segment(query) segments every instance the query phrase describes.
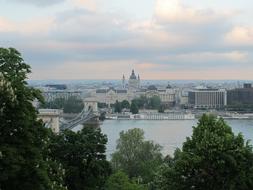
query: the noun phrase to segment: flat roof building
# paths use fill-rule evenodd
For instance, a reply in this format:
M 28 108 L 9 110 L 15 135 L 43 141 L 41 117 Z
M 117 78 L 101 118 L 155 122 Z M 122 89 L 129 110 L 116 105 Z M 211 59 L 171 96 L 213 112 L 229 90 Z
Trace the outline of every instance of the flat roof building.
M 253 105 L 253 89 L 251 84 L 247 83 L 245 85 L 244 83 L 244 88 L 238 88 L 230 90 L 228 90 L 227 95 L 228 106 L 229 105 Z
M 188 101 L 189 105 L 195 108 L 218 109 L 222 108 L 227 105 L 227 94 L 225 89 L 210 89 L 206 88 L 208 89 L 197 89 L 189 91 L 188 97 Z

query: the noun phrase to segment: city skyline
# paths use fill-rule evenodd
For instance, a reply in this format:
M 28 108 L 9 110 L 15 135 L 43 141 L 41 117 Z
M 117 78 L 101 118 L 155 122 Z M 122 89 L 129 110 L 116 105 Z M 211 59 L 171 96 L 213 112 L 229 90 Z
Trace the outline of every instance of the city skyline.
M 136 1 L 130 0 L 48 0 L 41 1 L 28 0 L 0 0 L 0 46 L 17 48 L 22 54 L 26 62 L 32 66 L 33 74 L 29 77 L 34 80 L 63 79 L 119 79 L 123 73 L 128 74 L 133 68 L 140 73 L 142 79 L 171 80 L 213 80 L 218 79 L 253 80 L 253 23 L 252 19 L 253 14 L 250 9 L 253 5 L 253 1 L 247 0 L 242 1 L 226 0 L 221 2 L 217 0 L 206 0 L 201 2 L 194 0 L 140 0 Z

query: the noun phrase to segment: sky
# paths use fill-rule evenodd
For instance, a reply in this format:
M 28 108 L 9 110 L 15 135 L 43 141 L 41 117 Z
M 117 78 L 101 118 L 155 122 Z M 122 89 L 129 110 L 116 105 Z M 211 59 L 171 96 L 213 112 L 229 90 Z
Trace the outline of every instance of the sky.
M 121 79 L 123 74 L 127 76 L 131 74 L 131 70 L 135 69 L 142 79 L 171 80 L 224 80 L 228 79 L 243 80 L 253 80 L 253 0 L 247 0 L 152 0 L 0 0 L 0 47 L 13 47 L 20 51 L 24 59 L 32 68 L 32 73 L 29 78 L 35 80 L 66 79 Z

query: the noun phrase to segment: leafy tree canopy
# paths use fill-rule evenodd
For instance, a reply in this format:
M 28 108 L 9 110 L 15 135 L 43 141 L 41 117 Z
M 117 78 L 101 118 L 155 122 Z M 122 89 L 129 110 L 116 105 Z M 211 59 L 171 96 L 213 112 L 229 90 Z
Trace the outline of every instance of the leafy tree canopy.
M 130 104 L 127 100 L 123 100 L 121 103 L 121 107 L 124 109 L 125 107 L 125 109 L 129 109 L 130 108 Z
M 148 183 L 152 180 L 154 173 L 159 165 L 160 165 L 162 161 L 161 146 L 150 141 L 144 141 L 144 131 L 140 129 L 134 128 L 136 129 L 131 129 L 126 132 L 123 131 L 120 133 L 120 137 L 117 142 L 116 152 L 112 154 L 112 167 L 116 170 L 121 170 L 125 172 L 131 178 L 141 178 L 144 183 Z
M 211 115 L 203 115 L 197 126 L 193 128 L 193 132 L 192 137 L 187 139 L 183 146 L 182 150 L 175 151 L 175 156 L 161 168 L 160 172 L 157 176 L 158 185 L 159 189 L 171 189 L 176 190 L 197 189 L 218 190 L 216 189 L 227 190 L 244 190 L 253 188 L 253 157 L 252 148 L 247 141 L 246 144 L 241 134 L 235 135 L 223 119 L 217 119 Z
M 58 189 L 65 189 L 62 185 L 60 180 L 54 180 L 54 177 L 62 176 L 61 171 L 55 168 L 55 173 L 49 174 L 49 171 L 52 170 L 54 161 L 50 162 L 47 161 L 47 147 L 49 131 L 48 129 L 44 128 L 42 122 L 38 121 L 36 111 L 31 102 L 36 98 L 40 100 L 42 97 L 39 91 L 27 86 L 26 78 L 28 73 L 30 73 L 30 66 L 25 63 L 22 58 L 20 53 L 15 48 L 0 48 L 0 120 L 0 189 L 6 190 L 21 189 L 31 190 Z
M 77 132 L 77 133 L 67 130 L 54 138 L 50 147 L 52 154 L 52 158 L 62 163 L 66 171 L 66 176 L 65 183 L 69 190 L 89 190 L 101 189 L 104 185 L 107 178 L 110 174 L 111 170 L 109 163 L 106 159 L 105 153 L 107 140 L 106 136 L 102 134 L 100 129 L 88 126 Z
M 160 97 L 156 95 L 154 96 L 153 96 L 149 98 L 145 96 L 141 96 L 138 98 L 134 98 L 136 99 L 132 100 L 132 104 L 134 103 L 137 107 L 139 109 L 153 109 L 160 110 L 158 109 L 162 106 Z
M 52 101 L 41 104 L 41 108 L 59 109 L 63 109 L 64 113 L 80 113 L 84 107 L 84 105 L 83 101 L 79 98 L 75 96 L 71 96 L 67 99 L 63 98 L 57 98 Z
M 154 96 L 150 98 L 149 101 L 148 108 L 155 109 L 157 109 L 158 110 L 161 105 L 161 100 L 159 96 Z
M 135 101 L 132 101 L 131 105 L 130 110 L 132 114 L 138 114 L 139 112 L 139 110 L 137 104 L 136 105 Z
M 83 110 L 84 106 L 84 104 L 82 100 L 81 99 L 74 96 L 70 96 L 72 97 L 69 97 L 66 101 L 64 105 L 63 110 L 66 113 L 79 113 Z
M 108 190 L 143 190 L 147 189 L 143 186 L 139 184 L 138 184 L 134 181 L 129 179 L 127 175 L 123 172 L 122 171 L 118 171 L 110 176 L 106 183 L 105 189 Z
M 114 111 L 117 113 L 121 113 L 122 109 L 121 103 L 117 101 L 116 102 L 114 106 Z

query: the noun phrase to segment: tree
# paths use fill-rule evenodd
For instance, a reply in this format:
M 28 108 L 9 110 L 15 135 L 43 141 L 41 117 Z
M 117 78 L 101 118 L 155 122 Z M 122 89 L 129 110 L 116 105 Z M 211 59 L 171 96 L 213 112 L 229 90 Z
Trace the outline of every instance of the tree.
M 120 138 L 117 141 L 116 151 L 112 154 L 112 158 L 111 162 L 114 170 L 121 170 L 127 174 L 131 178 L 141 178 L 144 183 L 148 183 L 152 181 L 153 176 L 156 170 L 160 165 L 162 161 L 161 146 L 150 141 L 144 141 L 144 131 L 140 129 L 134 128 L 136 129 L 131 129 L 126 132 L 122 131 L 120 134 Z
M 42 108 L 59 109 L 63 109 L 64 108 L 65 100 L 64 98 L 55 98 L 55 99 L 49 102 L 45 102 L 42 104 L 41 105 Z
M 136 105 L 135 101 L 132 101 L 131 105 L 130 110 L 132 114 L 138 114 L 139 112 L 137 104 Z
M 184 190 L 189 189 L 201 189 L 214 190 L 218 189 L 225 190 L 238 190 L 253 189 L 253 157 L 252 148 L 247 141 L 245 144 L 242 134 L 234 135 L 231 129 L 222 118 L 218 119 L 210 115 L 203 115 L 199 121 L 197 127 L 193 127 L 193 134 L 191 138 L 187 138 L 186 142 L 183 145 L 182 150 L 175 151 L 174 158 L 168 163 L 163 166 L 160 171 L 157 178 L 158 189 L 164 190 L 167 189 Z
M 42 101 L 42 97 L 39 91 L 27 86 L 26 78 L 28 73 L 30 73 L 30 66 L 25 63 L 22 58 L 20 53 L 15 49 L 11 48 L 5 49 L 0 47 L 0 131 L 0 189 L 4 190 L 21 189 L 33 190 L 56 189 L 65 189 L 59 182 L 59 180 L 55 181 L 49 177 L 54 177 L 60 175 L 60 171 L 58 170 L 52 175 L 48 173 L 52 168 L 52 163 L 47 161 L 47 148 L 47 144 L 49 141 L 49 130 L 43 127 L 42 122 L 37 119 L 37 113 L 31 102 L 36 98 Z
M 110 176 L 107 181 L 105 190 L 143 190 L 147 189 L 145 188 L 141 185 L 138 184 L 134 181 L 129 179 L 127 175 L 123 172 L 122 171 L 118 171 Z
M 84 106 L 84 104 L 82 100 L 81 99 L 74 96 L 71 96 L 67 99 L 61 98 L 57 98 L 52 101 L 48 102 L 43 102 L 45 103 L 41 104 L 41 108 L 59 109 L 63 109 L 64 113 L 80 113 L 82 110 Z
M 147 97 L 143 95 L 142 95 L 138 98 L 136 98 L 132 100 L 132 104 L 133 102 L 137 105 L 138 109 L 141 109 L 146 108 L 147 104 L 148 106 L 148 101 L 149 101 Z
M 117 100 L 114 106 L 114 111 L 117 113 L 121 113 L 122 110 L 121 103 L 117 102 L 119 101 Z
M 158 111 L 160 113 L 164 113 L 165 109 L 165 106 L 164 105 L 160 105 Z
M 157 109 L 158 110 L 161 105 L 161 101 L 160 97 L 155 95 L 156 96 L 151 97 L 149 100 L 148 108 L 149 107 L 151 109 Z
M 98 102 L 98 108 L 108 108 L 108 105 L 105 103 Z
M 122 110 L 123 109 L 129 109 L 130 108 L 130 104 L 127 100 L 123 100 L 121 103 Z
M 69 130 L 64 131 L 53 139 L 50 146 L 51 152 L 51 157 L 58 161 L 62 164 L 66 171 L 65 185 L 67 186 L 69 190 L 92 190 L 101 189 L 104 185 L 107 178 L 111 173 L 111 169 L 109 163 L 106 159 L 105 153 L 107 140 L 106 136 L 102 134 L 100 128 L 96 128 L 88 126 L 79 131 L 76 133 Z
M 72 96 L 68 98 L 64 104 L 63 109 L 64 113 L 79 113 L 83 110 L 84 106 L 84 104 L 82 100 L 81 99 L 74 96 Z

